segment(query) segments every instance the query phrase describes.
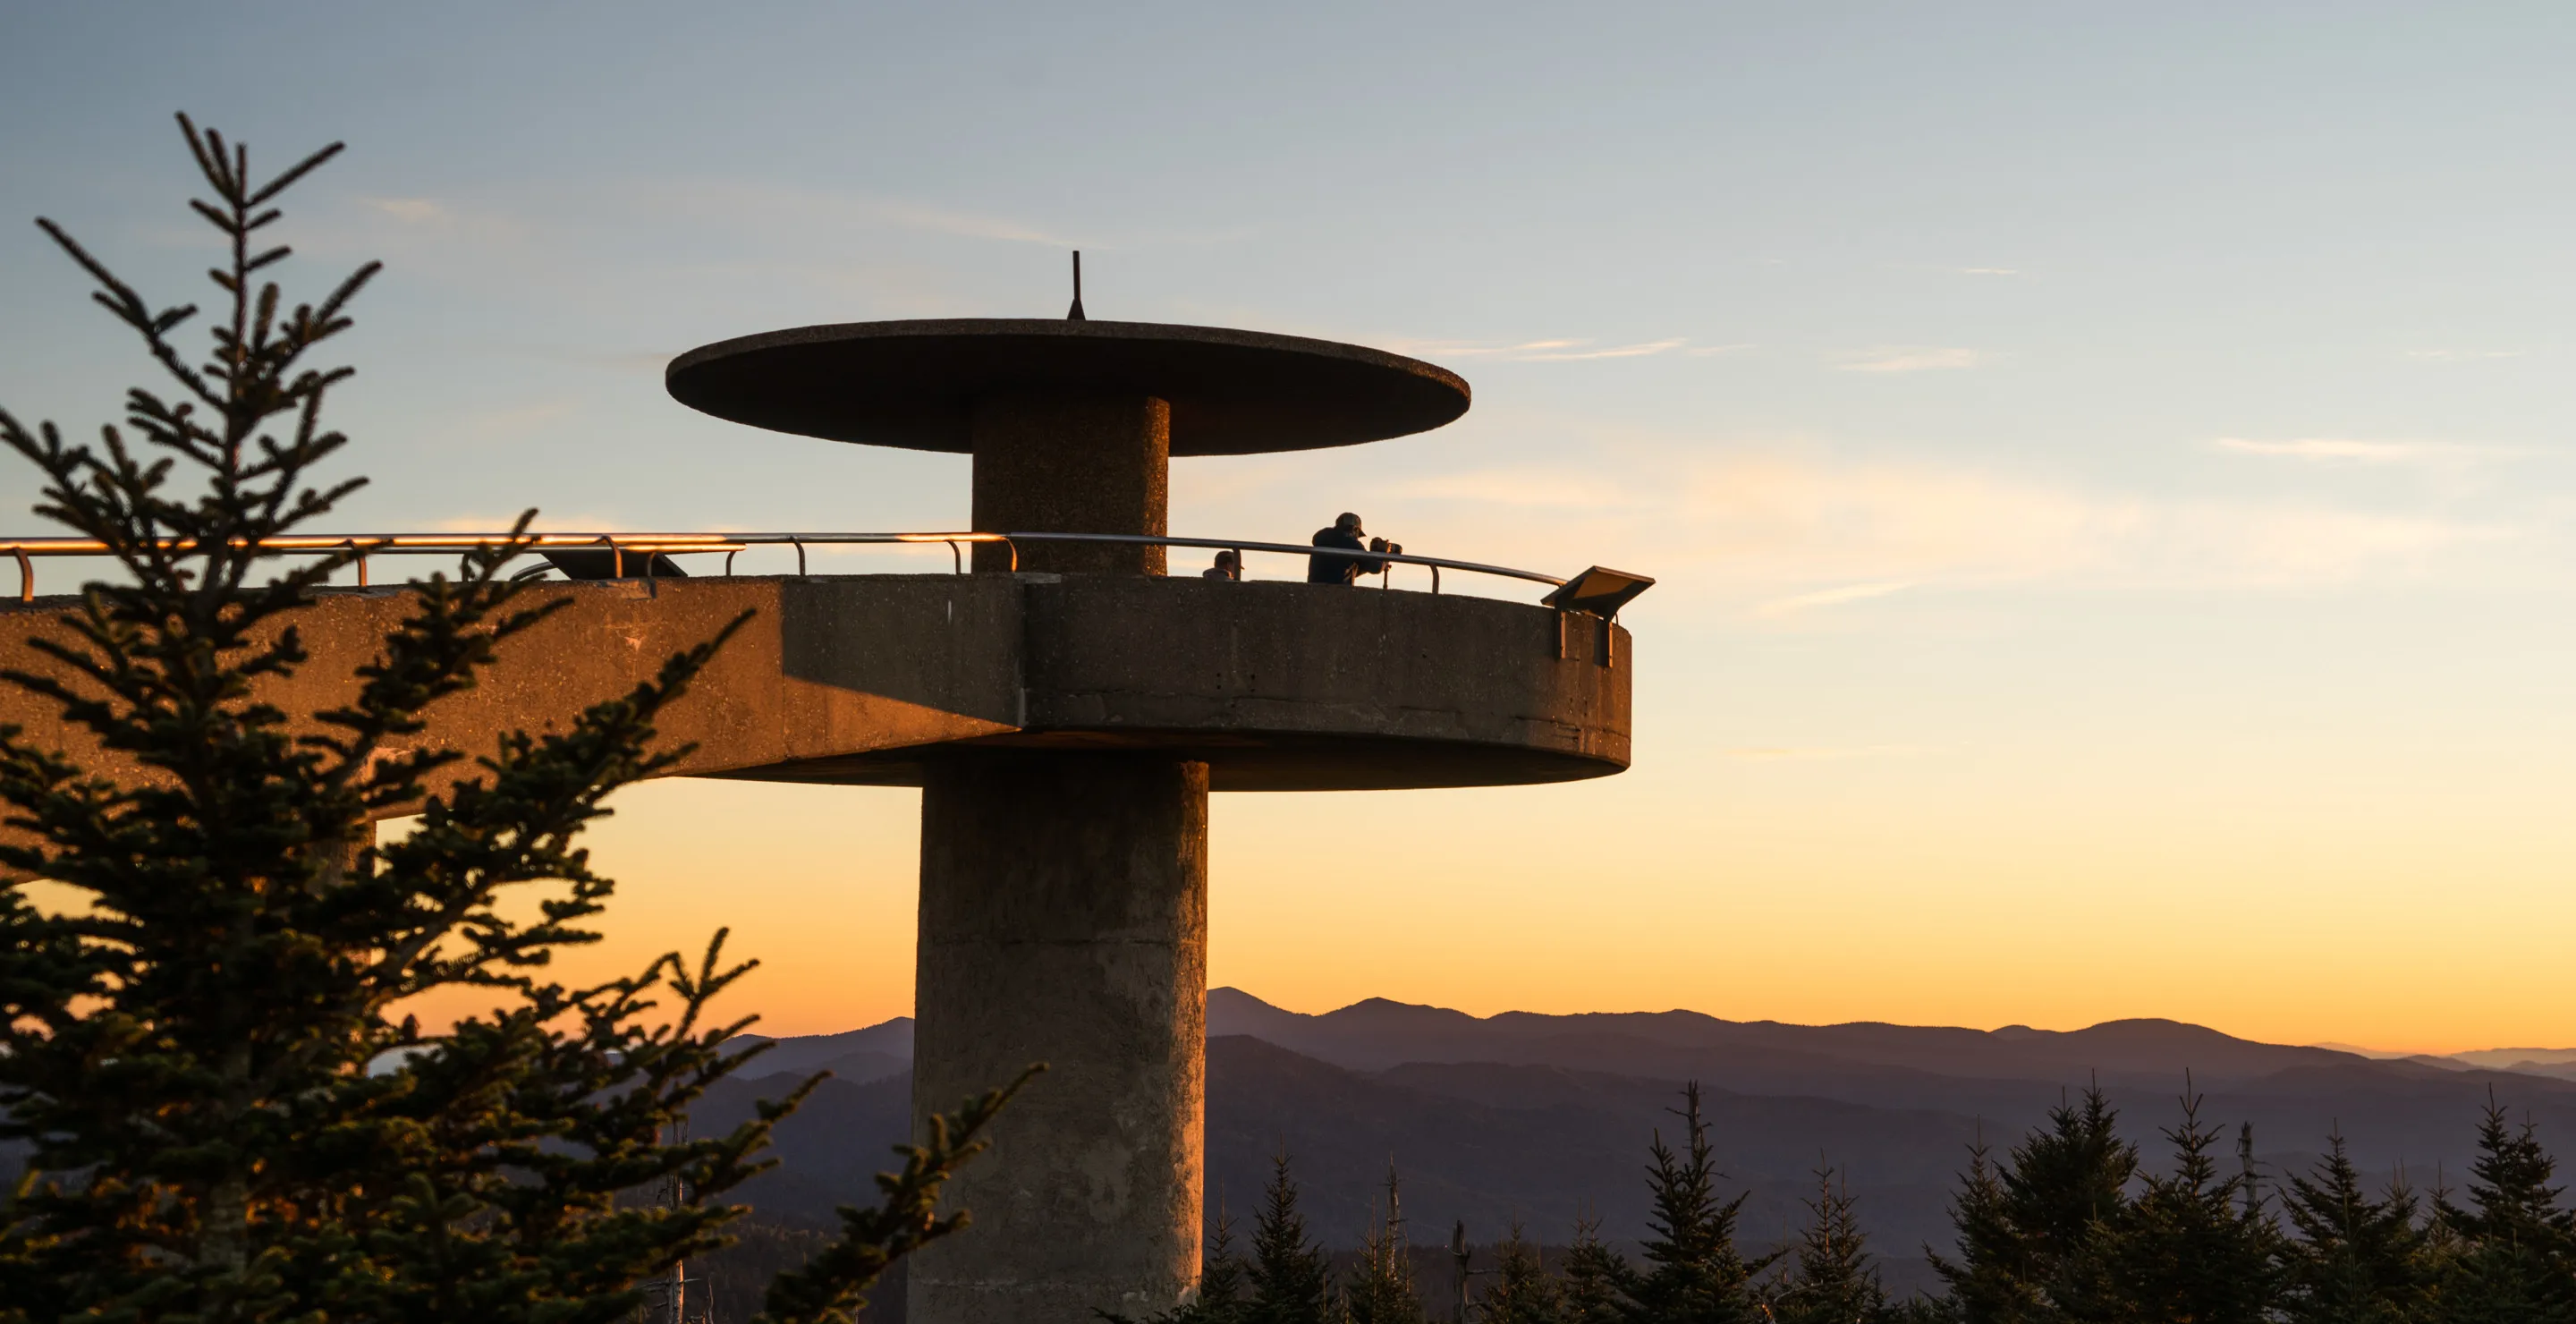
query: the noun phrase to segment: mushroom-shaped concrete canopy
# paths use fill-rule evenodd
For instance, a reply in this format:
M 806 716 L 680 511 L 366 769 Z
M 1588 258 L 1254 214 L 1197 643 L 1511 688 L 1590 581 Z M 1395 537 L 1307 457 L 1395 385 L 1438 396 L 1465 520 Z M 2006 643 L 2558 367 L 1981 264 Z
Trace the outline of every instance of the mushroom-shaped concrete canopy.
M 684 353 L 666 368 L 666 387 L 675 399 L 708 414 L 769 429 L 842 441 L 936 451 L 971 452 L 972 409 L 981 400 L 1024 394 L 1098 393 L 1155 397 L 1169 403 L 1169 455 L 1245 454 L 1349 445 L 1433 429 L 1462 416 L 1471 401 L 1466 381 L 1437 366 L 1381 350 L 1298 337 L 1187 325 L 1041 319 L 944 319 L 811 326 L 722 341 Z

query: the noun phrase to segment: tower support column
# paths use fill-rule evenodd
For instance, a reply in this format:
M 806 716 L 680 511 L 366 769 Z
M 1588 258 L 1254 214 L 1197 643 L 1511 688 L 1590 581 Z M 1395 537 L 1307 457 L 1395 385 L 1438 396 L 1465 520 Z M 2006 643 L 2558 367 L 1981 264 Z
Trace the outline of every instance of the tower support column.
M 1162 536 L 1167 532 L 1170 405 L 1157 397 L 1111 393 L 1021 392 L 981 399 L 972 410 L 973 482 L 971 518 L 975 529 L 990 532 L 1067 532 Z M 1016 549 L 1019 570 L 1160 575 L 1166 570 L 1165 549 L 1159 546 L 1034 542 Z M 1010 552 L 994 545 L 976 548 L 978 570 L 1006 569 Z
M 909 1263 L 908 1316 L 915 1324 L 1094 1324 L 1097 1309 L 1140 1317 L 1174 1307 L 1199 1277 L 1203 1164 L 1208 770 L 1204 763 L 1122 754 L 960 751 L 926 770 L 923 797 L 914 1095 L 915 1121 L 1011 1079 L 1033 1061 L 1051 1065 L 994 1123 L 992 1151 L 969 1164 L 951 1185 L 945 1204 L 972 1210 L 972 1227 L 922 1250 Z

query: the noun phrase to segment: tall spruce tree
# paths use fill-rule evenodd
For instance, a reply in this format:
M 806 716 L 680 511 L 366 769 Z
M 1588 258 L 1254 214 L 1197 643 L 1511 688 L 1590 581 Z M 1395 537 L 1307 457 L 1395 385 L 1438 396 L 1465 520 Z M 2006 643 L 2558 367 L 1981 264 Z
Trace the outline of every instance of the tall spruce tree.
M 2551 1185 L 2555 1166 L 2528 1119 L 2517 1127 L 2491 1091 L 2479 1128 L 2478 1156 L 2472 1165 L 2466 1210 L 2437 1197 L 2437 1218 L 2458 1241 L 2440 1285 L 2439 1318 L 2450 1324 L 2569 1324 L 2576 1319 L 2576 1216 L 2559 1205 L 2560 1189 Z
M 1816 1195 L 1805 1201 L 1810 1216 L 1783 1272 L 1766 1293 L 1766 1308 L 1778 1324 L 1877 1324 L 1887 1316 L 1890 1304 L 1879 1273 L 1873 1264 L 1846 1180 L 1838 1189 L 1834 1168 L 1819 1162 Z
M 2431 1275 L 2425 1234 L 2418 1221 L 2419 1201 L 2400 1179 L 2382 1196 L 2374 1199 L 2364 1188 L 2339 1129 L 2329 1133 L 2329 1150 L 2308 1176 L 2291 1175 L 2282 1210 L 2296 1236 L 2282 1244 L 2284 1278 L 2280 1312 L 2290 1324 L 2419 1324 L 2431 1309 Z
M 1960 1316 L 1971 1324 L 2042 1324 L 2082 1317 L 2101 1308 L 2101 1250 L 2128 1211 L 2125 1189 L 2137 1170 L 2137 1150 L 2117 1135 L 2117 1114 L 2096 1083 L 2075 1100 L 2065 1100 L 1998 1165 L 1981 1141 L 1971 1147 L 1971 1168 L 1951 1209 L 1960 1238 L 1958 1260 L 1930 1256 Z
M 1255 1228 L 1254 1253 L 1247 1277 L 1251 1295 L 1245 1317 L 1249 1324 L 1325 1324 L 1335 1315 L 1328 1255 L 1309 1239 L 1288 1155 L 1283 1148 L 1273 1159 L 1273 1172 Z
M 2129 1215 L 2126 1188 L 2138 1170 L 2137 1148 L 2117 1136 L 2117 1114 L 2096 1082 L 2073 1103 L 2061 1101 L 2042 1130 L 2036 1131 L 2014 1150 L 2001 1178 L 2007 1193 L 2006 1212 L 2020 1242 L 2020 1276 L 2039 1288 L 2056 1313 L 2041 1318 L 2079 1318 L 2100 1309 L 2101 1251 Z
M 1735 1245 L 1734 1235 L 1744 1195 L 1726 1201 L 1717 1194 L 1718 1173 L 1703 1112 L 1701 1087 L 1694 1080 L 1683 1087 L 1684 1107 L 1672 1113 L 1684 1122 L 1684 1147 L 1676 1152 L 1657 1129 L 1649 1145 L 1650 1236 L 1642 1248 L 1646 1265 L 1641 1268 L 1591 1237 L 1577 1242 L 1578 1261 L 1568 1267 L 1585 1275 L 1576 1282 L 1590 1310 L 1596 1291 L 1612 1317 L 1633 1324 L 1738 1324 L 1759 1319 L 1762 1311 L 1752 1280 L 1781 1256 L 1777 1253 L 1747 1260 Z
M 1529 1239 L 1522 1223 L 1514 1221 L 1500 1246 L 1492 1279 L 1476 1301 L 1473 1317 L 1477 1324 L 1570 1324 L 1565 1285 L 1545 1268 L 1541 1247 Z
M 2173 1172 L 2150 1176 L 2105 1246 L 2102 1266 L 2107 1290 L 2075 1314 L 2095 1313 L 2106 1320 L 2188 1321 L 2192 1324 L 2258 1324 L 2267 1319 L 2278 1295 L 2277 1238 L 2250 1168 L 2222 1177 L 2214 1151 L 2221 1133 L 2200 1119 L 2201 1097 L 2186 1085 L 2181 1124 L 2161 1132 L 2173 1149 Z
M 665 956 L 636 975 L 584 989 L 541 978 L 554 950 L 583 941 L 613 891 L 577 844 L 612 790 L 670 767 L 678 752 L 651 752 L 655 723 L 722 641 L 684 651 L 630 693 L 570 715 L 556 734 L 508 736 L 468 765 L 424 719 L 433 702 L 471 687 L 511 642 L 553 611 L 503 575 L 516 546 L 494 548 L 411 593 L 404 616 L 324 712 L 290 714 L 268 698 L 309 662 L 296 622 L 345 557 L 283 565 L 261 546 L 326 514 L 359 480 L 313 485 L 345 439 L 322 424 L 325 398 L 351 371 L 310 365 L 377 266 L 294 308 L 263 274 L 289 255 L 264 239 L 282 193 L 337 152 L 336 145 L 260 180 L 245 149 L 180 119 L 210 197 L 190 205 L 222 238 L 212 355 L 197 361 L 173 339 L 196 309 L 153 306 L 51 221 L 38 224 L 98 285 L 97 301 L 133 332 L 174 387 L 133 389 L 95 451 L 0 411 L 0 438 L 43 473 L 41 515 L 101 544 L 121 577 L 29 622 L 48 669 L 6 675 L 93 739 L 104 757 L 74 756 L 0 729 L 0 800 L 9 810 L 0 895 L 0 1138 L 24 1146 L 26 1173 L 0 1205 L 0 1319 L 250 1322 L 276 1320 L 612 1321 L 636 1308 L 638 1281 L 722 1243 L 729 1191 L 764 1166 L 759 1151 L 812 1082 L 728 1134 L 664 1144 L 665 1128 L 748 1056 L 710 1002 L 749 967 L 724 961 L 720 933 L 698 962 Z M 767 1295 L 772 1320 L 841 1320 L 890 1259 L 964 1222 L 932 1213 L 941 1178 L 969 1154 L 998 1094 L 932 1130 L 870 1210 L 845 1209 L 843 1236 Z M 435 1035 L 400 1013 L 406 999 L 460 985 L 484 990 L 499 1006 Z M 371 821 L 398 811 L 420 815 L 402 841 L 373 846 Z M 502 908 L 505 894 L 551 884 L 531 921 Z M 649 1206 L 618 1195 L 673 1180 L 683 1197 Z M 40 904 L 33 877 L 67 888 L 71 905 Z

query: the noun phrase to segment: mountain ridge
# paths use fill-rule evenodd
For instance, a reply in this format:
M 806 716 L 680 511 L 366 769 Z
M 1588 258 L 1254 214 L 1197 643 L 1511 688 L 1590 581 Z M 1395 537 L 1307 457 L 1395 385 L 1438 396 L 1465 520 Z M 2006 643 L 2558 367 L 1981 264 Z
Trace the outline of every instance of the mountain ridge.
M 1474 1015 L 1379 997 L 1321 1014 L 1288 1012 L 1236 988 L 1210 990 L 1205 1164 L 1209 1210 L 1250 1208 L 1282 1147 L 1292 1154 L 1314 1234 L 1334 1247 L 1355 1245 L 1393 1160 L 1417 1227 L 1444 1230 L 1459 1220 L 1483 1243 L 1517 1219 L 1543 1237 L 1562 1238 L 1587 1208 L 1614 1240 L 1644 1236 L 1647 1208 L 1638 1170 L 1651 1135 L 1666 1130 L 1683 1081 L 1699 1081 L 1730 1194 L 1743 1194 L 1747 1245 L 1772 1245 L 1795 1235 L 1820 1162 L 1839 1169 L 1895 1285 L 1928 1283 L 1922 1248 L 1949 1245 L 1948 1205 L 1973 1143 L 2007 1148 L 2071 1094 L 2098 1083 L 2151 1172 L 2168 1162 L 2157 1130 L 2175 1122 L 2187 1080 L 2212 1123 L 2252 1125 L 2266 1180 L 2306 1171 L 2338 1126 L 2370 1180 L 2465 1170 L 2489 1088 L 2563 1153 L 2576 1152 L 2576 1081 L 2443 1060 L 2384 1059 L 2324 1047 L 2264 1044 L 2176 1020 L 2131 1017 L 2073 1031 L 1727 1021 L 1698 1012 Z M 777 1132 L 781 1165 L 744 1191 L 751 1203 L 787 1218 L 826 1219 L 833 1204 L 865 1198 L 909 1127 L 911 1024 L 903 1018 L 837 1035 L 787 1037 L 702 1104 L 707 1125 L 748 1114 L 752 1098 L 785 1092 L 787 1074 L 827 1068 L 839 1074 Z

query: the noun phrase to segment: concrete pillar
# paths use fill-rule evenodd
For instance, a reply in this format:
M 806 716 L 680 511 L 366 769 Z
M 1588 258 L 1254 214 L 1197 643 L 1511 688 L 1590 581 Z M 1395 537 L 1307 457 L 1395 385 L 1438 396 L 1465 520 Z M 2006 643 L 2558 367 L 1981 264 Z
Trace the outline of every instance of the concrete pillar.
M 977 530 L 1108 533 L 1157 536 L 1167 533 L 1170 405 L 1152 396 L 1069 394 L 1015 394 L 978 401 L 972 413 L 973 474 L 972 521 Z M 1031 571 L 1160 575 L 1167 561 L 1162 547 L 1032 543 L 1019 548 L 1019 569 Z M 1006 569 L 1008 554 L 1001 548 L 977 548 L 975 565 L 980 570 Z
M 1172 1308 L 1198 1281 L 1203 1178 L 1207 765 L 1119 753 L 960 752 L 925 771 L 913 1094 L 916 1119 L 1008 1080 L 1034 1060 L 1050 1066 L 997 1121 L 991 1151 L 974 1161 L 949 1189 L 946 1205 L 972 1210 L 972 1227 L 912 1257 L 907 1298 L 911 1324 L 1095 1324 L 1098 1308 L 1139 1317 Z

